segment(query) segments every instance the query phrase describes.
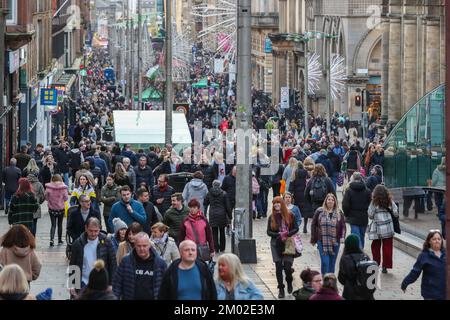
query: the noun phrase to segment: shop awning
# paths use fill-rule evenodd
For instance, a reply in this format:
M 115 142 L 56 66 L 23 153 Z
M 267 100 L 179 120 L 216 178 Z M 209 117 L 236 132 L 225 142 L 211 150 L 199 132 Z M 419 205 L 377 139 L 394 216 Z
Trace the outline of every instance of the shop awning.
M 158 100 L 162 100 L 163 96 L 163 94 L 156 89 L 152 87 L 149 87 L 142 92 L 142 101 L 147 102 L 145 101 Z M 136 100 L 134 101 L 138 101 L 138 95 L 135 95 L 134 99 Z
M 76 79 L 76 75 L 72 74 L 64 73 L 66 74 L 61 74 L 61 75 L 57 80 L 52 83 L 52 87 L 59 88 L 64 88 L 64 92 L 69 92 Z
M 192 85 L 193 88 L 195 89 L 208 88 L 208 82 L 206 77 L 198 82 Z M 209 86 L 210 87 L 215 88 L 219 88 L 219 85 L 216 83 L 211 82 Z

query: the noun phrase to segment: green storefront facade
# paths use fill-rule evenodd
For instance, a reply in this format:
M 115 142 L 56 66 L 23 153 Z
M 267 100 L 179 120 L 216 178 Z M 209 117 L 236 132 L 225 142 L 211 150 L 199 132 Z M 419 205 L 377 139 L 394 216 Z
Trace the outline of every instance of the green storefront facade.
M 389 187 L 427 186 L 427 180 L 431 178 L 436 166 L 440 164 L 442 158 L 445 154 L 445 86 L 441 85 L 427 94 L 414 105 L 401 119 L 388 136 L 383 146 L 385 151 L 384 173 L 385 183 Z

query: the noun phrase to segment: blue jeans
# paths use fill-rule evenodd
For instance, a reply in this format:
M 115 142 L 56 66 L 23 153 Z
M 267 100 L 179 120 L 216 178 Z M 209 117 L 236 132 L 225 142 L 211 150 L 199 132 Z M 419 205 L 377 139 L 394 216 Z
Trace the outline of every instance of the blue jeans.
M 63 173 L 61 174 L 63 178 L 64 182 L 69 189 L 69 173 L 67 172 L 68 173 Z
M 14 193 L 5 190 L 4 199 L 4 206 L 5 214 L 8 214 L 9 210 L 9 207 L 11 199 Z
M 323 246 L 321 241 L 317 241 L 317 248 L 318 248 L 321 260 L 321 271 L 322 275 L 326 274 L 327 273 L 335 273 L 335 266 L 339 250 L 340 245 L 338 243 L 334 245 L 334 255 L 328 254 L 329 253 L 325 254 L 323 252 Z
M 350 225 L 351 227 L 351 232 L 352 234 L 356 234 L 359 237 L 360 241 L 360 248 L 363 249 L 364 249 L 365 239 L 365 235 L 366 229 L 367 227 L 360 226 L 356 225 Z
M 267 217 L 268 203 L 268 194 L 269 190 L 260 188 L 260 192 L 257 197 L 256 205 L 257 209 L 258 217 Z

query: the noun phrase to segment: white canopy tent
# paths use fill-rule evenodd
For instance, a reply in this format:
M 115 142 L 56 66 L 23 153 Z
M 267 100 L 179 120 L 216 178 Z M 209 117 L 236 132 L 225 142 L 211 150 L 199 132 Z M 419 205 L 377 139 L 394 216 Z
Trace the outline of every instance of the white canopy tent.
M 115 141 L 122 144 L 129 144 L 134 148 L 147 148 L 153 145 L 165 145 L 165 111 L 154 110 L 150 111 L 142 111 L 126 110 L 124 111 L 113 111 L 114 125 Z M 192 139 L 184 112 L 174 112 L 172 118 L 172 142 L 174 147 L 179 151 L 183 148 L 192 145 Z

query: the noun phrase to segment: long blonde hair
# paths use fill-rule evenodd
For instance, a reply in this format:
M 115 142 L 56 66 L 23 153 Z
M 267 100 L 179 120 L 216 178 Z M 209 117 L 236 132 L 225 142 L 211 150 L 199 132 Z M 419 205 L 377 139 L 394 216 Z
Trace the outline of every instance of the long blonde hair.
M 333 211 L 335 211 L 338 217 L 338 221 L 339 220 L 341 219 L 341 211 L 339 207 L 338 201 L 336 197 L 333 193 L 328 193 L 324 200 L 323 205 L 322 203 L 322 207 L 324 211 L 324 212 L 328 212 L 327 204 L 327 200 L 330 196 L 331 197 L 334 199 L 335 203 L 333 209 Z
M 24 170 L 24 172 L 26 168 L 28 174 L 35 174 L 35 175 L 39 174 L 40 169 L 39 168 L 37 165 L 36 160 L 32 158 L 33 159 L 30 159 L 27 165 Z
M 228 265 L 229 270 L 231 277 L 231 282 L 233 289 L 237 283 L 243 283 L 244 287 L 248 287 L 250 281 L 248 277 L 245 273 L 239 258 L 234 254 L 230 253 L 226 253 L 218 257 L 217 263 L 217 269 L 221 262 L 222 262 Z M 218 271 L 216 279 L 219 282 L 223 282 L 219 275 Z
M 296 178 L 296 172 L 298 168 L 299 162 L 296 158 L 292 157 L 289 160 L 288 164 L 292 169 L 290 180 L 291 182 L 295 180 Z
M 29 287 L 26 276 L 23 270 L 19 265 L 15 264 L 9 264 L 11 265 L 6 265 L 0 273 L 0 293 L 3 294 L 29 293 Z

